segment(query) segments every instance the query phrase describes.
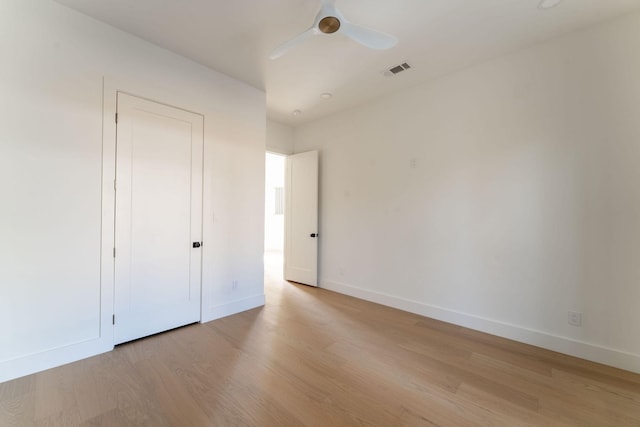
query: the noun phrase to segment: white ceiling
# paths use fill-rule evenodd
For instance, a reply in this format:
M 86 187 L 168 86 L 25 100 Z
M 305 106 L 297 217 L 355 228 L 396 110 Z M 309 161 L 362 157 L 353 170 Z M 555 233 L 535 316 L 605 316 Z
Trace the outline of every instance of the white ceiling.
M 538 0 L 337 0 L 336 5 L 350 21 L 394 35 L 400 40 L 397 46 L 387 51 L 374 51 L 359 45 L 340 34 L 317 36 L 296 47 L 279 59 L 269 61 L 268 56 L 272 49 L 305 30 L 311 25 L 319 6 L 318 0 L 55 0 L 60 3 L 261 89 L 266 91 L 268 112 L 271 119 L 294 126 L 354 106 L 383 95 L 419 84 L 473 64 L 640 8 L 640 0 L 565 0 L 557 7 L 547 10 L 538 9 Z M 405 61 L 413 68 L 393 77 L 385 77 L 382 71 Z M 321 99 L 320 94 L 326 92 L 334 94 L 330 100 Z M 295 118 L 291 113 L 297 108 L 303 112 Z

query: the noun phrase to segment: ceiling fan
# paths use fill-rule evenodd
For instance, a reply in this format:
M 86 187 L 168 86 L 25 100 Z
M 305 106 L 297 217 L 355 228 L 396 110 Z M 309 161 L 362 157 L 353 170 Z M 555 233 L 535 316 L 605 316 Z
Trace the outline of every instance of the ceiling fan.
M 293 47 L 303 42 L 307 39 L 315 35 L 341 33 L 355 41 L 369 48 L 380 50 L 388 49 L 396 45 L 397 39 L 390 35 L 361 26 L 352 23 L 345 19 L 341 13 L 335 6 L 335 0 L 322 0 L 320 9 L 315 18 L 313 25 L 303 33 L 284 43 L 272 51 L 268 58 L 273 59 L 277 59 Z

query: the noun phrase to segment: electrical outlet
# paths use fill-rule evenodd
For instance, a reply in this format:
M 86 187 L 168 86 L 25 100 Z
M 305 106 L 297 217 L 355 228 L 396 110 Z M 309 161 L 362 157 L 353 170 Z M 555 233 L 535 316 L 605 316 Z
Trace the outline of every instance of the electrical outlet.
M 570 312 L 572 311 L 568 312 L 568 322 L 570 325 L 580 327 L 582 323 L 582 313 L 576 312 Z
M 238 288 L 238 284 L 239 284 L 238 280 L 233 280 L 232 283 L 232 290 L 237 290 Z

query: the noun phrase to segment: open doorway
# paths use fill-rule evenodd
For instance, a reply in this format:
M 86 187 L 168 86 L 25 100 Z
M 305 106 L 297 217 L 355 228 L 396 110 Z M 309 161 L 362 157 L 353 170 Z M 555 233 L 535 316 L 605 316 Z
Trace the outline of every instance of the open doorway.
M 264 261 L 265 265 L 265 275 L 278 279 L 283 279 L 284 247 L 284 236 L 285 180 L 286 156 L 272 153 L 266 153 L 265 162 L 265 253 Z

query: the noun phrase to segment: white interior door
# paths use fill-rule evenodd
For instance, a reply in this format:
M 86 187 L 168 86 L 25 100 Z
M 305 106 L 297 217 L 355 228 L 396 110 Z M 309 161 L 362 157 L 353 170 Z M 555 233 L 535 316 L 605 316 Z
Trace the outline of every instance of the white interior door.
M 116 205 L 115 244 L 115 343 L 117 344 L 195 322 L 200 321 L 201 280 L 202 190 L 203 119 L 200 115 L 119 92 L 117 100 Z
M 285 219 L 285 279 L 296 282 L 313 286 L 317 286 L 318 221 L 318 151 L 312 151 L 288 156 L 286 172 Z

